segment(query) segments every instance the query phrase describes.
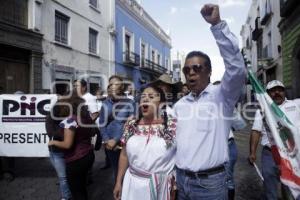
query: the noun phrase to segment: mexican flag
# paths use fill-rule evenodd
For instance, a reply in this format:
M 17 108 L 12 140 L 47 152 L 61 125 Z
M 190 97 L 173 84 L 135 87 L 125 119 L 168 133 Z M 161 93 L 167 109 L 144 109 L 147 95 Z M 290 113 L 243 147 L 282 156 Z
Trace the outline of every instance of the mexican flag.
M 270 131 L 270 135 L 268 135 L 269 140 L 271 143 L 272 154 L 274 159 L 280 170 L 280 179 L 282 183 L 289 187 L 292 193 L 295 198 L 300 197 L 300 132 L 298 128 L 294 126 L 291 122 L 283 112 L 271 98 L 266 92 L 262 86 L 251 71 L 248 71 L 249 78 L 257 99 L 261 107 L 267 125 Z

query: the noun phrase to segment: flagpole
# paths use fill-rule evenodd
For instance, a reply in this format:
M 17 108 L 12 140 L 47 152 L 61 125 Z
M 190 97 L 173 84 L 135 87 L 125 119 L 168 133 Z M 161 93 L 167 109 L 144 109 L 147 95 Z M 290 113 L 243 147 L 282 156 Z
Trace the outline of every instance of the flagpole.
M 264 179 L 258 167 L 254 161 L 253 164 L 255 168 L 258 175 L 263 182 L 264 180 Z

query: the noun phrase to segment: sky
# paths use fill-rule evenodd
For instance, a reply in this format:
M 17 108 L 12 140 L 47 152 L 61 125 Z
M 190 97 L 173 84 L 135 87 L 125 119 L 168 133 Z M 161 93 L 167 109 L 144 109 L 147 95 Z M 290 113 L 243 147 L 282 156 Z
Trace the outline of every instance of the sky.
M 241 42 L 240 31 L 243 24 L 245 24 L 249 9 L 251 4 L 251 0 L 175 0 L 138 0 L 146 11 L 166 32 L 170 34 L 172 41 L 172 59 L 176 59 L 178 55 L 186 54 L 193 50 L 199 50 L 208 54 L 212 62 L 212 76 L 211 78 L 212 82 L 222 78 L 224 71 L 224 64 L 215 41 L 210 30 L 210 25 L 201 17 L 200 10 L 203 5 L 207 3 L 219 4 L 220 8 L 221 19 L 226 20 L 231 30 L 239 39 L 241 48 Z

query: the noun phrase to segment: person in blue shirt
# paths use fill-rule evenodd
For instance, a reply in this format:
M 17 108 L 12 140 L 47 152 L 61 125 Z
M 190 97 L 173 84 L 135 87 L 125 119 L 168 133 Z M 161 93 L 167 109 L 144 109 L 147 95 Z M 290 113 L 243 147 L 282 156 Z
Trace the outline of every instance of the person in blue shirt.
M 99 120 L 100 132 L 102 136 L 102 140 L 105 145 L 107 155 L 113 170 L 113 176 L 115 180 L 117 174 L 119 157 L 120 153 L 120 140 L 123 134 L 123 127 L 128 118 L 134 114 L 134 100 L 128 99 L 124 93 L 124 83 L 122 78 L 118 76 L 114 75 L 109 78 L 109 82 L 110 94 L 107 99 L 103 101 L 102 106 L 100 111 Z

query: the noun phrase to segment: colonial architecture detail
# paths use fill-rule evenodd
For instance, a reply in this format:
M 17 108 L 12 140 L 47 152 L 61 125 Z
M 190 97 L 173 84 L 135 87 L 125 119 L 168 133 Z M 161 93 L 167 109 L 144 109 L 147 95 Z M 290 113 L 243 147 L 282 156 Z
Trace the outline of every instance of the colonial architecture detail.
M 249 11 L 246 23 L 242 27 L 241 34 L 243 42 L 243 52 L 247 58 L 251 63 L 251 67 L 258 77 L 264 84 L 270 80 L 277 79 L 282 80 L 282 76 L 281 37 L 278 26 L 280 19 L 279 10 L 280 12 L 280 5 L 279 0 L 272 1 L 270 0 L 253 0 L 251 7 Z
M 116 0 L 116 35 L 115 46 L 116 52 L 115 54 L 116 66 L 115 70 L 117 75 L 122 76 L 129 81 L 133 82 L 137 89 L 144 83 L 149 82 L 153 80 L 163 73 L 168 73 L 171 77 L 171 60 L 170 56 L 171 42 L 170 38 L 163 30 L 150 16 L 136 0 Z

